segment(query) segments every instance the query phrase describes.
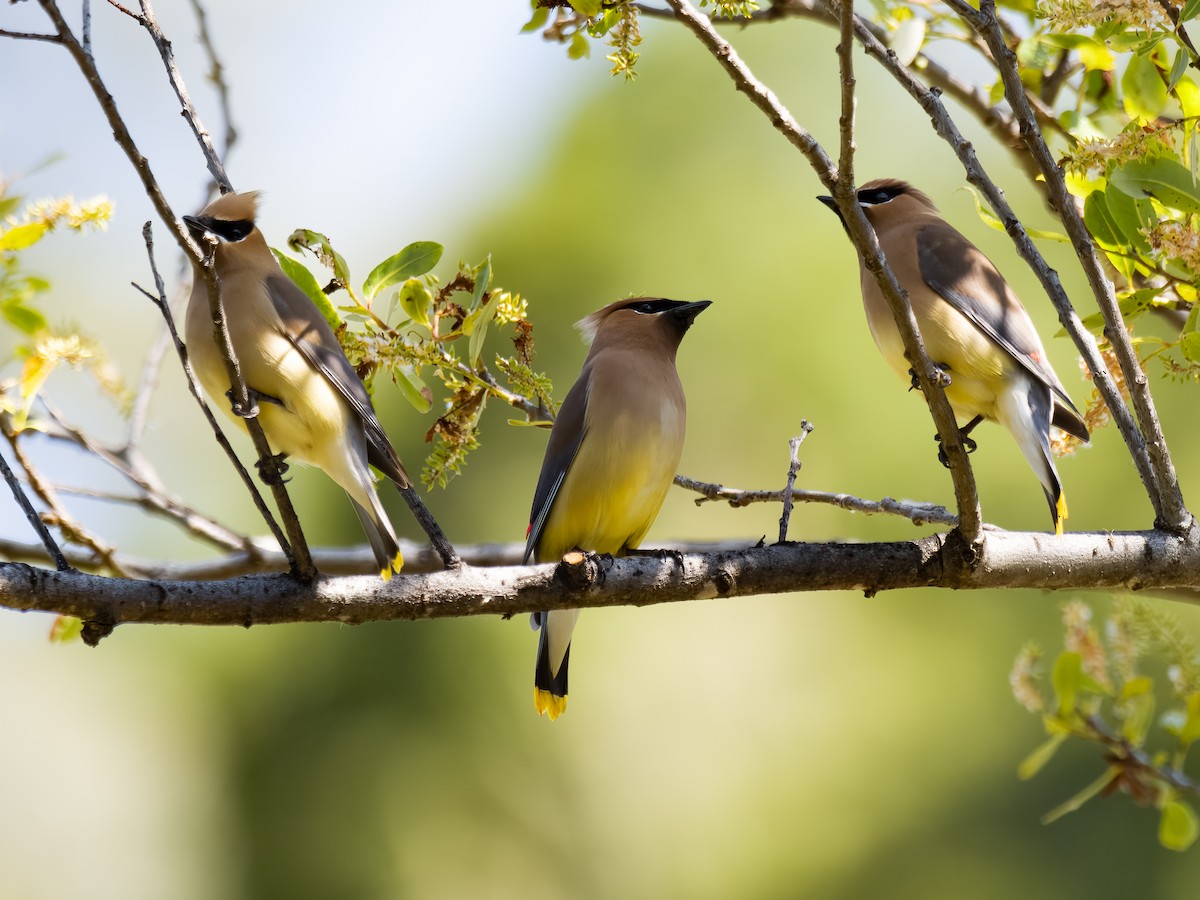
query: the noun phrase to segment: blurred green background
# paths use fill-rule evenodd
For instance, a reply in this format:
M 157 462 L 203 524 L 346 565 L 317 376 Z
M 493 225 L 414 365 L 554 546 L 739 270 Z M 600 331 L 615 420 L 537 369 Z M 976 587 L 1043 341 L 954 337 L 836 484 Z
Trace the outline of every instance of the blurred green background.
M 1048 827 L 1038 817 L 1099 775 L 1103 765 L 1089 749 L 1066 751 L 1030 784 L 1016 780 L 1016 763 L 1043 738 L 1040 723 L 1012 701 L 1006 676 L 1027 637 L 1057 651 L 1062 594 L 908 591 L 868 598 L 844 592 L 586 612 L 576 635 L 569 714 L 553 724 L 534 716 L 531 683 L 535 639 L 521 619 L 223 629 L 123 627 L 96 650 L 48 645 L 49 616 L 0 616 L 0 895 L 27 898 L 665 898 L 1194 897 L 1200 861 L 1158 848 L 1155 812 L 1103 799 Z M 636 84 L 609 79 L 598 47 L 585 63 L 518 31 L 528 7 L 518 0 L 476 9 L 376 3 L 306 19 L 281 3 L 243 4 L 210 3 L 213 33 L 225 58 L 243 143 L 229 161 L 235 185 L 268 191 L 262 226 L 275 246 L 299 225 L 329 232 L 359 275 L 410 240 L 434 239 L 468 262 L 491 253 L 497 283 L 529 298 L 541 366 L 564 395 L 585 353 L 571 323 L 629 292 L 715 301 L 683 343 L 678 364 L 690 403 L 684 474 L 749 489 L 783 484 L 789 438 L 806 418 L 817 427 L 802 449 L 802 487 L 952 503 L 927 411 L 877 356 L 861 313 L 856 262 L 813 173 L 686 32 L 649 21 Z M 52 312 L 101 337 L 131 381 L 157 325 L 155 312 L 124 285 L 148 279 L 138 231 L 148 212 L 69 61 L 53 48 L 4 42 L 0 76 L 36 69 L 47 80 L 0 96 L 0 157 L 11 176 L 56 150 L 67 159 L 17 186 L 30 194 L 110 192 L 119 214 L 105 237 L 52 239 L 30 263 L 57 285 Z M 1090 394 L 1048 304 L 1004 237 L 980 223 L 956 161 L 905 94 L 863 60 L 860 72 L 858 176 L 910 178 L 994 258 L 1025 300 L 1076 403 Z M 455 542 L 520 540 L 547 435 L 505 425 L 508 410 L 493 406 L 465 475 L 428 501 Z M 122 17 L 97 9 L 97 55 L 181 212 L 195 205 L 204 174 L 146 40 Z M 819 24 L 792 22 L 728 32 L 746 59 L 817 138 L 834 147 L 838 109 L 834 31 Z M 160 387 L 149 451 L 169 485 L 198 507 L 248 530 L 259 525 L 169 364 Z M 1075 530 L 1149 528 L 1152 513 L 1114 429 L 1060 465 Z M 1008 528 L 1046 530 L 1048 514 L 1037 482 L 1003 430 L 985 425 L 974 460 L 986 519 Z M 646 542 L 774 536 L 779 509 L 704 506 L 675 490 Z M 205 554 L 167 524 L 94 505 L 79 506 L 129 553 L 182 560 Z M 344 496 L 318 474 L 298 472 L 293 486 L 314 543 L 358 543 L 362 538 Z M 793 517 L 793 539 L 902 539 L 923 533 L 906 522 L 801 506 Z M 1156 378 L 1154 388 L 1187 496 L 1197 478 L 1195 390 Z M 973 120 L 957 119 L 1029 225 L 1050 226 L 1037 197 Z M 159 10 L 210 128 L 217 118 L 185 9 Z M 404 458 L 415 468 L 427 426 L 385 385 L 376 400 Z M 97 413 L 85 382 L 58 375 L 59 402 L 102 433 L 120 433 Z M 1091 308 L 1068 247 L 1044 247 L 1082 309 Z M 44 465 L 75 482 L 101 476 L 49 449 Z M 36 9 L 4 13 L 0 26 L 35 28 Z M 0 509 L 4 533 L 23 534 L 13 508 Z M 406 535 L 417 533 L 398 503 L 390 506 Z M 969 56 L 942 57 L 975 77 Z

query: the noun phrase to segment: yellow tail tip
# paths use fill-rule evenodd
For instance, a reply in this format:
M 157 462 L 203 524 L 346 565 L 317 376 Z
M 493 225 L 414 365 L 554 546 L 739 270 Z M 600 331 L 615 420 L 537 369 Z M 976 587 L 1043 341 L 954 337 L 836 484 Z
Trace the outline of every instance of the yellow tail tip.
M 395 556 L 386 568 L 381 569 L 380 574 L 381 578 L 385 581 L 389 581 L 393 574 L 398 572 L 402 569 L 403 563 L 403 556 L 401 551 L 397 551 Z
M 1068 512 L 1065 495 L 1060 495 L 1057 501 L 1056 508 L 1055 535 L 1062 535 L 1064 532 L 1064 523 L 1068 516 Z
M 565 712 L 567 701 L 567 695 L 559 696 L 535 687 L 535 706 L 539 715 L 547 715 L 552 722 Z

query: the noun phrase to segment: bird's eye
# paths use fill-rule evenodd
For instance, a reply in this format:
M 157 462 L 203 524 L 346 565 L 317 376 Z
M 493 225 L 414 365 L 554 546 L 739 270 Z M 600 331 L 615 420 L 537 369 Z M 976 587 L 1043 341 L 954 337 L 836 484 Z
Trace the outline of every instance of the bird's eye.
M 655 314 L 658 310 L 657 305 L 651 301 L 642 301 L 629 308 L 641 314 Z
M 898 196 L 898 192 L 890 189 L 877 189 L 869 191 L 863 191 L 859 192 L 859 202 L 863 205 L 880 205 L 888 202 Z
M 246 238 L 254 229 L 254 222 L 249 220 L 226 221 L 222 220 L 213 224 L 210 230 L 220 238 L 230 242 L 237 242 Z

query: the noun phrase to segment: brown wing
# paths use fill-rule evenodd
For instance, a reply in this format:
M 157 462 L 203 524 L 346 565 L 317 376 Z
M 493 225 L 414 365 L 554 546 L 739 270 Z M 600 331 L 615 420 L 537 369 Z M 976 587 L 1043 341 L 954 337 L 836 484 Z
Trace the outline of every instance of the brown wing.
M 991 261 L 962 235 L 945 223 L 939 221 L 918 227 L 916 238 L 918 261 L 922 278 L 929 286 L 997 344 L 1056 395 L 1055 425 L 1086 441 L 1088 432 L 1077 410 L 1050 364 L 1028 313 Z
M 591 379 L 591 369 L 585 365 L 583 372 L 567 394 L 553 426 L 534 496 L 523 562 L 527 564 L 533 555 L 557 494 L 586 435 L 585 416 Z
M 274 308 L 282 323 L 282 332 L 311 365 L 321 373 L 346 401 L 362 423 L 367 443 L 368 461 L 402 488 L 409 487 L 410 480 L 377 417 L 365 387 L 343 352 L 334 332 L 309 298 L 288 277 L 281 272 L 267 277 L 265 285 Z

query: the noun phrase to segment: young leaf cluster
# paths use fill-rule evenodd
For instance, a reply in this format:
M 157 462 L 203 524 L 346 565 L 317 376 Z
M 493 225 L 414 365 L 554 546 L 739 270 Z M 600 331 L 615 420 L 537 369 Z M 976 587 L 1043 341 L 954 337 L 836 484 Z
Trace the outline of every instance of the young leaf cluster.
M 52 325 L 40 308 L 39 299 L 51 288 L 48 280 L 24 270 L 22 254 L 60 227 L 75 232 L 105 228 L 113 210 L 107 198 L 99 197 L 80 203 L 69 197 L 28 202 L 22 197 L 8 193 L 8 185 L 0 182 L 0 317 L 15 339 L 6 358 L 0 358 L 0 365 L 7 369 L 9 363 L 20 362 L 16 376 L 0 380 L 0 413 L 4 415 L 5 429 L 10 435 L 37 425 L 29 420 L 33 407 L 51 375 L 63 365 L 88 372 L 107 395 L 123 405 L 129 397 L 121 379 L 94 341 L 68 326 Z
M 300 228 L 288 238 L 288 247 L 297 252 L 308 252 L 333 275 L 324 287 L 303 263 L 279 251 L 274 251 L 285 272 L 317 305 L 338 336 L 350 360 L 370 390 L 379 372 L 390 378 L 417 413 L 429 413 L 436 404 L 430 381 L 440 382 L 443 396 L 439 415 L 425 435 L 432 447 L 420 477 L 427 486 L 444 486 L 461 471 L 470 452 L 478 447 L 480 419 L 490 396 L 516 407 L 526 414 L 521 424 L 546 420 L 553 412 L 551 381 L 533 370 L 533 327 L 527 318 L 527 302 L 519 296 L 492 284 L 491 257 L 474 266 L 459 262 L 455 275 L 444 284 L 431 272 L 442 258 L 443 246 L 426 241 L 411 243 L 373 268 L 357 291 L 347 265 L 325 234 Z M 503 380 L 491 374 L 485 352 L 488 338 L 511 326 L 514 355 L 494 354 L 492 362 Z
M 1138 600 L 1119 601 L 1102 635 L 1093 623 L 1093 610 L 1079 600 L 1064 606 L 1064 647 L 1052 664 L 1049 691 L 1044 681 L 1039 648 L 1028 644 L 1017 657 L 1010 680 L 1016 700 L 1031 712 L 1041 716 L 1048 738 L 1018 766 L 1019 777 L 1029 780 L 1051 761 L 1060 747 L 1071 740 L 1089 742 L 1100 749 L 1106 766 L 1102 774 L 1043 818 L 1047 823 L 1075 810 L 1095 796 L 1123 792 L 1139 804 L 1159 810 L 1159 840 L 1165 848 L 1186 851 L 1200 835 L 1200 820 L 1187 798 L 1200 796 L 1200 786 L 1184 770 L 1190 748 L 1200 737 L 1200 652 L 1178 623 L 1154 605 Z M 1156 679 L 1147 669 L 1165 667 L 1165 676 Z

